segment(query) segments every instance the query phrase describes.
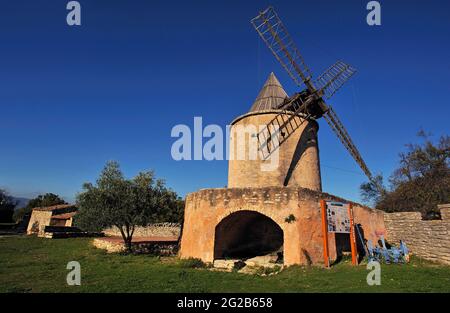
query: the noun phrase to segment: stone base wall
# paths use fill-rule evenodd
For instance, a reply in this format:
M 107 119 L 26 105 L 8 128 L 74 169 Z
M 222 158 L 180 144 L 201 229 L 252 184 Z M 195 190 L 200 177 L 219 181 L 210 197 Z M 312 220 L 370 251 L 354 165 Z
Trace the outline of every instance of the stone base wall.
M 387 233 L 387 240 L 391 243 L 397 245 L 400 240 L 405 241 L 412 254 L 414 254 L 428 260 L 435 261 L 447 264 L 450 264 L 450 204 L 439 205 L 441 213 L 442 220 L 422 220 L 421 214 L 417 212 L 385 213 L 384 217 Z
M 133 237 L 179 237 L 181 229 L 181 225 L 177 223 L 154 223 L 156 224 L 151 224 L 145 227 L 136 227 Z M 112 227 L 104 230 L 103 233 L 107 236 L 121 236 L 120 230 L 116 227 Z
M 266 187 L 264 188 L 238 188 L 206 189 L 187 195 L 186 200 L 184 225 L 180 251 L 181 258 L 199 258 L 206 262 L 212 263 L 215 257 L 214 253 L 216 230 L 216 226 L 224 219 L 232 214 L 238 214 L 242 211 L 252 211 L 257 212 L 271 219 L 282 229 L 284 238 L 283 248 L 284 260 L 284 265 L 305 264 L 323 264 L 323 240 L 320 203 L 320 199 L 346 202 L 350 202 L 341 198 L 328 194 L 298 187 Z M 360 224 L 364 230 L 364 238 L 374 241 L 385 232 L 383 215 L 382 211 L 372 209 L 353 202 L 355 224 Z M 335 233 L 329 233 L 329 249 L 331 259 L 337 259 L 337 247 Z M 288 219 L 292 214 L 296 220 Z M 234 231 L 231 225 L 229 231 Z
M 178 246 L 176 242 L 137 242 L 132 244 L 133 253 L 139 253 L 156 255 L 163 256 L 171 256 L 176 255 Z M 94 247 L 105 250 L 109 253 L 118 253 L 125 252 L 126 248 L 124 242 L 116 242 L 110 241 L 104 238 L 94 238 L 93 243 Z

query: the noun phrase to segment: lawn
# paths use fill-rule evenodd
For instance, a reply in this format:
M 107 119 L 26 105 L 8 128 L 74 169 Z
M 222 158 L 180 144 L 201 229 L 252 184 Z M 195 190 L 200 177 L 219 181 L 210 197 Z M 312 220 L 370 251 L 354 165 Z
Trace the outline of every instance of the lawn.
M 415 258 L 407 265 L 382 265 L 381 286 L 368 286 L 366 282 L 367 271 L 364 265 L 353 267 L 346 261 L 329 269 L 298 267 L 290 267 L 275 275 L 265 277 L 235 273 L 216 272 L 206 269 L 187 268 L 175 258 L 160 258 L 143 255 L 109 255 L 91 246 L 91 239 L 44 239 L 32 237 L 17 236 L 13 237 L 0 237 L 0 292 L 450 292 L 450 267 L 431 263 Z M 70 286 L 66 285 L 67 263 L 74 260 L 81 263 L 81 286 Z

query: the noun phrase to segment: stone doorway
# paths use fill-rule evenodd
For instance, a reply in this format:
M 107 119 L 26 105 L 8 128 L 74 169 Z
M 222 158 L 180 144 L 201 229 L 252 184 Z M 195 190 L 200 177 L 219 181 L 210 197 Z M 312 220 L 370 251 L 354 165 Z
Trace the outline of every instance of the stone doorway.
M 283 257 L 283 231 L 279 225 L 270 218 L 262 214 L 255 211 L 249 211 L 243 210 L 231 214 L 224 218 L 215 228 L 214 259 L 238 259 L 245 260 L 259 256 L 272 255 L 277 261 L 277 263 L 282 263 Z

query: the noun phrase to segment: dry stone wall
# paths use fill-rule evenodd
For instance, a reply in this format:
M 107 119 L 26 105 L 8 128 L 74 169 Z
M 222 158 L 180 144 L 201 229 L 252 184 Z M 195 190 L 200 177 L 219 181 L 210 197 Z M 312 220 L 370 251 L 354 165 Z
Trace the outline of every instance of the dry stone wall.
M 421 214 L 417 212 L 385 213 L 384 217 L 387 234 L 387 238 L 389 242 L 397 245 L 400 240 L 404 240 L 411 251 L 411 253 L 426 259 L 443 263 L 450 264 L 450 204 L 439 205 L 441 213 L 442 220 L 422 220 Z
M 145 227 L 136 227 L 133 237 L 178 237 L 180 234 L 181 226 L 177 223 L 154 223 L 156 224 L 151 224 Z M 109 228 L 103 231 L 106 236 L 121 236 L 121 234 L 117 227 Z
M 143 254 L 147 254 L 163 256 L 172 256 L 177 254 L 178 244 L 175 242 L 133 242 L 132 247 L 133 253 Z M 111 241 L 106 238 L 95 238 L 92 243 L 93 243 L 94 247 L 105 250 L 109 253 L 119 253 L 127 251 L 125 245 L 122 241 Z

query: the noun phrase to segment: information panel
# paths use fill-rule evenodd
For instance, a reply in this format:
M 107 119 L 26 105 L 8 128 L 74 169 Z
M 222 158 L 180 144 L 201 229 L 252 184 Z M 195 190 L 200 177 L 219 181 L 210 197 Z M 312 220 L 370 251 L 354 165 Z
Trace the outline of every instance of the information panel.
M 328 232 L 341 233 L 350 233 L 350 220 L 348 212 L 348 204 L 336 202 L 327 201 L 327 212 Z

